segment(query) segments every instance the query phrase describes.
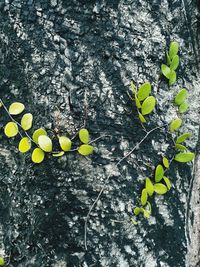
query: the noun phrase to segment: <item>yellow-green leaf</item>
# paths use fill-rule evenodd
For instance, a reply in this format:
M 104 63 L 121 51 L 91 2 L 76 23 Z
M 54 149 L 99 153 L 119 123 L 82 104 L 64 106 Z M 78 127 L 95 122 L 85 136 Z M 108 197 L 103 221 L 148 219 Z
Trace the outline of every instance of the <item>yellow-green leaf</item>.
M 154 184 L 154 191 L 158 194 L 165 194 L 168 190 L 166 186 L 160 183 L 156 183 L 158 184 Z
M 163 64 L 162 63 L 161 68 L 162 73 L 168 80 L 170 77 L 170 75 L 171 71 L 169 67 L 167 65 Z
M 174 120 L 170 123 L 169 128 L 171 133 L 172 132 L 176 131 L 180 128 L 182 124 L 182 120 L 179 118 L 178 118 Z
M 88 130 L 83 128 L 83 130 L 82 128 L 79 132 L 79 138 L 82 143 L 87 144 L 89 141 L 89 134 Z
M 32 161 L 35 163 L 41 163 L 44 159 L 45 154 L 43 150 L 39 148 L 35 148 L 33 151 L 32 156 Z
M 175 100 L 174 100 L 176 105 L 180 105 L 185 101 L 188 96 L 188 91 L 187 90 L 183 88 L 183 89 L 180 90 L 177 94 L 175 98 Z
M 0 257 L 0 266 L 4 266 L 6 263 L 3 257 Z
M 139 112 L 138 113 L 139 118 L 142 123 L 146 123 L 146 120 L 144 116 Z
M 145 183 L 145 187 L 147 191 L 147 193 L 150 195 L 148 196 L 152 196 L 154 192 L 154 188 L 152 183 L 150 179 L 148 178 L 146 178 Z
M 134 214 L 137 216 L 138 215 L 142 212 L 142 209 L 138 207 L 137 206 L 134 210 Z
M 59 142 L 60 146 L 62 149 L 62 150 L 66 152 L 70 150 L 72 145 L 72 142 L 71 141 L 68 137 L 62 136 L 60 137 L 59 138 Z
M 38 143 L 41 149 L 46 152 L 51 152 L 52 150 L 52 142 L 50 138 L 48 136 L 44 135 L 40 135 L 38 139 Z
M 18 133 L 18 128 L 17 124 L 13 122 L 8 122 L 10 123 L 7 123 L 4 129 L 4 132 L 6 136 L 10 138 L 11 137 L 13 137 L 17 135 Z
M 138 98 L 137 97 L 135 93 L 135 100 L 136 106 L 137 108 L 141 108 L 141 104 Z
M 165 157 L 163 157 L 163 164 L 165 168 L 169 168 L 169 162 L 167 158 Z
M 176 143 L 177 144 L 182 143 L 183 142 L 190 137 L 191 137 L 192 133 L 187 133 L 189 132 L 185 133 L 181 135 L 178 137 L 177 136 Z
M 25 138 L 22 138 L 19 144 L 18 148 L 21 153 L 25 153 L 30 150 L 31 146 L 31 143 L 28 137 L 23 137 Z
M 175 158 L 176 161 L 184 163 L 187 162 L 192 161 L 194 159 L 195 155 L 194 153 L 180 153 L 176 155 Z
M 25 108 L 24 104 L 23 104 L 19 102 L 15 102 L 11 104 L 9 108 L 9 113 L 12 115 L 17 115 L 21 113 L 22 113 Z
M 170 59 L 173 59 L 174 56 L 177 55 L 179 48 L 179 44 L 175 41 L 174 41 L 170 43 L 169 54 Z
M 143 101 L 144 99 L 148 97 L 151 92 L 151 84 L 149 82 L 145 82 L 147 83 L 142 84 L 138 91 L 137 98 L 138 96 L 139 101 Z
M 52 154 L 54 158 L 55 157 L 60 157 L 64 155 L 64 151 L 60 151 L 62 152 Z
M 146 210 L 143 208 L 142 207 L 142 211 L 144 215 L 144 217 L 149 218 L 150 217 L 150 213 Z
M 37 144 L 38 144 L 38 140 L 39 136 L 44 135 L 48 136 L 47 135 L 47 132 L 42 128 L 38 128 L 40 129 L 35 130 L 32 136 L 33 141 Z
M 162 165 L 159 164 L 156 168 L 155 175 L 155 182 L 160 182 L 158 181 L 162 180 L 164 174 L 164 170 Z
M 21 120 L 21 124 L 22 128 L 26 131 L 30 129 L 32 127 L 33 115 L 31 113 L 28 113 L 24 114 Z
M 92 154 L 94 149 L 93 146 L 84 144 L 85 145 L 81 145 L 78 150 L 79 154 L 84 155 L 82 156 L 86 156 Z
M 0 109 L 3 105 L 2 102 L 0 102 Z
M 179 113 L 182 113 L 180 114 L 187 112 L 187 111 L 189 107 L 188 103 L 186 101 L 182 103 L 179 107 Z
M 146 205 L 148 197 L 147 190 L 145 189 L 142 190 L 141 199 L 140 198 L 142 206 Z
M 135 218 L 131 218 L 131 222 L 133 225 L 137 225 L 138 224 L 136 220 L 133 219 Z
M 175 55 L 172 60 L 170 65 L 170 69 L 175 71 L 179 65 L 179 56 L 177 55 Z
M 166 177 L 164 176 L 163 178 L 165 182 L 168 189 L 169 191 L 171 187 L 171 183 L 170 180 Z
M 166 54 L 167 62 L 168 67 L 171 63 L 171 60 L 169 56 L 168 51 Z
M 176 72 L 173 70 L 171 70 L 169 77 L 169 85 L 173 85 L 175 83 L 177 79 Z
M 178 150 L 187 150 L 187 148 L 183 145 L 179 144 L 175 144 L 175 148 Z
M 156 103 L 156 101 L 155 97 L 151 96 L 150 96 L 146 98 L 142 104 L 141 110 L 142 114 L 142 115 L 146 115 L 152 112 L 155 107 Z

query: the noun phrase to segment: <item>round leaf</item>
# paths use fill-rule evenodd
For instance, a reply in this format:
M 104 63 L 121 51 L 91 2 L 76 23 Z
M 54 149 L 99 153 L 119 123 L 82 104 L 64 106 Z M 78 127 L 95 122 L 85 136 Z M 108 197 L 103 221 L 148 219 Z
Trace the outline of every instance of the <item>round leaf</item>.
M 178 118 L 174 120 L 170 123 L 169 128 L 171 133 L 172 132 L 173 132 L 178 130 L 182 124 L 182 120 L 179 118 Z
M 51 139 L 47 136 L 45 135 L 41 135 L 40 137 L 39 135 L 38 142 L 38 143 L 41 149 L 46 152 L 51 152 L 52 150 L 52 143 Z
M 158 182 L 163 178 L 164 172 L 163 166 L 159 164 L 156 168 L 155 175 L 155 182 Z
M 179 65 L 179 56 L 177 55 L 175 55 L 172 60 L 171 64 L 170 65 L 170 69 L 175 71 Z
M 146 123 L 147 122 L 144 116 L 139 112 L 138 113 L 139 118 L 142 123 Z
M 35 163 L 41 163 L 44 159 L 45 154 L 44 151 L 39 148 L 35 148 L 33 151 L 32 156 L 32 161 Z
M 12 115 L 17 115 L 21 113 L 22 113 L 25 108 L 25 107 L 22 103 L 16 102 L 15 102 L 11 104 L 9 108 L 9 113 Z
M 87 144 L 89 141 L 89 134 L 88 130 L 83 128 L 83 130 L 82 128 L 79 132 L 79 138 L 82 143 Z
M 30 150 L 31 146 L 31 143 L 28 137 L 23 137 L 25 138 L 22 138 L 19 144 L 18 148 L 21 153 L 25 153 Z
M 146 205 L 148 197 L 147 190 L 145 189 L 142 190 L 141 199 L 140 198 L 142 206 Z
M 177 79 L 176 72 L 173 70 L 171 70 L 169 77 L 169 85 L 173 85 L 175 83 Z
M 175 103 L 176 105 L 180 105 L 185 101 L 188 96 L 188 91 L 187 90 L 183 88 L 183 89 L 180 90 L 177 94 L 175 98 Z
M 42 128 L 38 128 L 40 129 L 35 130 L 32 136 L 32 138 L 36 144 L 38 144 L 38 140 L 39 136 L 44 135 L 48 136 L 47 135 L 47 132 Z
M 62 152 L 52 154 L 54 158 L 55 157 L 60 157 L 64 155 L 64 151 L 60 151 Z
M 150 96 L 146 98 L 142 104 L 141 110 L 142 114 L 142 115 L 146 115 L 152 112 L 155 107 L 156 103 L 156 101 L 155 97 L 151 96 Z
M 165 157 L 163 157 L 163 164 L 165 168 L 169 168 L 169 162 L 167 158 Z
M 169 56 L 172 60 L 174 56 L 177 55 L 179 48 L 179 44 L 176 42 L 174 41 L 170 43 L 169 54 Z
M 158 194 L 165 194 L 168 190 L 166 186 L 160 183 L 156 183 L 158 184 L 154 184 L 154 191 Z
M 93 146 L 84 144 L 85 145 L 81 145 L 78 150 L 79 154 L 84 155 L 82 156 L 86 156 L 92 154 L 94 149 Z
M 181 135 L 176 139 L 176 144 L 182 143 L 183 142 L 190 137 L 191 137 L 192 134 L 190 133 L 185 133 Z
M 139 100 L 139 101 L 143 101 L 144 99 L 148 97 L 151 92 L 151 84 L 149 82 L 145 82 L 147 83 L 142 84 L 140 88 L 139 89 L 137 96 Z
M 180 114 L 187 112 L 189 106 L 187 102 L 186 101 L 182 103 L 179 107 L 179 113 L 182 113 Z
M 163 178 L 165 182 L 168 189 L 169 191 L 171 187 L 171 183 L 170 180 L 166 177 L 164 176 Z
M 4 266 L 6 264 L 4 258 L 2 257 L 0 257 L 0 266 Z
M 59 138 L 59 142 L 60 146 L 62 149 L 62 150 L 66 152 L 70 150 L 72 145 L 72 142 L 71 141 L 68 137 L 62 136 L 60 137 Z
M 180 153 L 176 155 L 175 158 L 176 161 L 184 163 L 187 162 L 192 161 L 194 159 L 195 155 L 194 153 Z
M 170 77 L 170 75 L 171 71 L 169 67 L 167 65 L 163 64 L 162 63 L 161 68 L 162 73 L 168 80 Z
M 134 210 L 134 214 L 137 216 L 138 215 L 142 212 L 142 209 L 138 207 L 137 206 Z
M 28 113 L 24 114 L 21 120 L 21 124 L 22 128 L 26 131 L 30 129 L 32 127 L 33 115 L 31 113 Z
M 147 193 L 150 195 L 148 196 L 152 196 L 154 192 L 154 188 L 152 183 L 150 179 L 148 178 L 146 178 L 145 183 L 145 187 L 147 191 Z
M 13 137 L 17 135 L 18 133 L 18 128 L 17 124 L 13 122 L 8 122 L 10 123 L 7 123 L 4 129 L 4 132 L 6 136 L 10 138 L 11 137 Z

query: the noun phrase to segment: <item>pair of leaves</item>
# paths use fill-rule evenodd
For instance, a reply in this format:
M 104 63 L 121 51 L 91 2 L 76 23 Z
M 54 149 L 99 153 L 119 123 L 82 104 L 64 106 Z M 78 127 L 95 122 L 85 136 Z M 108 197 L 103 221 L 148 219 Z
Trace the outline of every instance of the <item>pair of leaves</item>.
M 84 144 L 80 146 L 78 150 L 79 154 L 84 155 L 82 156 L 86 156 L 92 154 L 94 150 L 94 147 L 88 144 L 89 140 L 89 133 L 87 129 L 84 128 L 79 131 L 79 137 L 80 141 Z
M 149 218 L 151 214 L 151 205 L 149 201 L 146 202 L 148 209 L 144 209 L 143 207 L 136 207 L 134 210 L 134 214 L 137 216 L 142 213 L 144 216 L 144 217 Z
M 189 106 L 187 100 L 188 95 L 188 91 L 187 90 L 183 88 L 184 89 L 181 89 L 178 93 L 175 98 L 175 104 L 179 106 L 179 112 L 181 113 L 185 113 L 188 109 Z
M 163 64 L 162 63 L 161 68 L 162 73 L 169 81 L 169 85 L 173 85 L 176 81 L 177 79 L 176 72 L 168 67 L 167 65 Z

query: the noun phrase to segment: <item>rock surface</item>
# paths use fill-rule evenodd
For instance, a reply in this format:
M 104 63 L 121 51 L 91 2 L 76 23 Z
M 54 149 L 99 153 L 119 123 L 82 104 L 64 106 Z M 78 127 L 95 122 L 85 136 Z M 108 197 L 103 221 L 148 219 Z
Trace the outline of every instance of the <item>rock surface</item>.
M 106 1 L 66 0 L 0 0 L 0 96 L 8 107 L 13 101 L 19 101 L 25 104 L 28 111 L 34 115 L 34 128 L 43 127 L 50 131 L 57 129 L 72 136 L 83 126 L 85 117 L 85 102 L 88 107 L 87 127 L 93 140 L 101 135 L 109 135 L 95 143 L 96 153 L 86 159 L 73 152 L 60 159 L 50 157 L 39 165 L 32 164 L 30 154 L 22 155 L 17 152 L 18 138 L 8 140 L 3 133 L 3 127 L 8 120 L 5 113 L 1 110 L 0 121 L 1 128 L 0 143 L 0 241 L 1 254 L 5 256 L 10 267 L 50 267 L 70 267 L 74 266 L 91 267 L 127 267 L 131 266 L 148 267 L 200 267 L 199 223 L 200 213 L 199 207 L 200 173 L 199 141 L 200 59 L 200 17 L 198 1 L 182 0 L 171 1 L 113 0 Z M 191 163 L 184 165 L 173 163 L 168 174 L 174 184 L 172 190 L 163 197 L 158 197 L 153 200 L 153 216 L 148 220 L 140 218 L 138 227 L 126 222 L 132 215 L 132 209 L 137 205 L 140 192 L 146 175 L 153 175 L 148 165 L 156 166 L 167 149 L 167 155 L 171 153 L 168 139 L 164 130 L 152 133 L 138 149 L 116 168 L 116 163 L 140 141 L 145 134 L 138 121 L 135 108 L 127 96 L 130 80 L 140 83 L 150 81 L 153 86 L 153 93 L 158 101 L 156 112 L 149 117 L 148 131 L 157 125 L 169 123 L 177 114 L 171 102 L 179 88 L 184 87 L 190 91 L 190 108 L 188 113 L 183 116 L 184 122 L 181 132 L 190 131 L 194 134 L 188 143 L 189 148 L 197 153 L 194 168 Z M 179 41 L 181 63 L 178 73 L 178 81 L 176 85 L 169 88 L 164 80 L 160 80 L 160 65 L 165 61 L 165 50 L 171 40 Z M 112 175 L 107 184 L 106 189 L 90 216 L 88 227 L 88 251 L 84 247 L 84 218 L 110 172 Z M 113 222 L 113 220 L 124 221 L 124 223 Z

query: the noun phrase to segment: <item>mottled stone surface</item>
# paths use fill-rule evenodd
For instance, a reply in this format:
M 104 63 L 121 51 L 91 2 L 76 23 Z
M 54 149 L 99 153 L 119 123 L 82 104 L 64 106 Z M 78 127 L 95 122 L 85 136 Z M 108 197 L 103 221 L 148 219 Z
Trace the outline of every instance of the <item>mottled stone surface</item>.
M 0 117 L 0 234 L 0 244 L 1 252 L 9 262 L 7 266 L 14 267 L 67 267 L 77 266 L 88 267 L 136 267 L 196 267 L 200 266 L 199 253 L 199 210 L 200 168 L 198 132 L 199 134 L 199 104 L 200 80 L 199 76 L 200 58 L 200 15 L 197 1 L 183 0 L 170 1 L 164 0 L 111 0 L 105 1 L 79 0 L 0 0 L 0 96 L 7 106 L 14 101 L 21 101 L 34 116 L 34 128 L 42 126 L 51 132 L 55 128 L 73 136 L 84 123 L 85 101 L 88 105 L 87 127 L 93 140 L 101 135 L 111 135 L 95 142 L 96 152 L 87 159 L 73 153 L 58 159 L 49 157 L 39 166 L 31 163 L 30 154 L 22 155 L 17 152 L 18 138 L 8 140 L 3 133 L 3 127 L 8 119 L 2 110 Z M 135 109 L 127 95 L 131 78 L 139 84 L 148 80 L 153 84 L 153 94 L 158 100 L 156 111 L 149 119 L 148 129 L 170 122 L 177 115 L 171 102 L 179 88 L 184 87 L 189 90 L 190 111 L 183 116 L 184 124 L 180 132 L 190 131 L 194 134 L 188 142 L 188 147 L 197 153 L 194 169 L 191 163 L 184 165 L 173 163 L 168 174 L 173 184 L 172 190 L 164 196 L 152 200 L 153 216 L 148 220 L 140 218 L 138 227 L 127 223 L 113 223 L 112 220 L 128 220 L 132 214 L 132 209 L 136 204 L 146 175 L 152 176 L 152 170 L 147 165 L 155 166 L 164 154 L 171 155 L 170 141 L 163 130 L 158 131 L 149 136 L 137 151 L 116 168 L 115 163 L 136 144 L 145 134 L 138 121 Z M 178 81 L 176 85 L 169 88 L 164 80 L 160 80 L 160 65 L 165 59 L 165 49 L 171 40 L 177 40 L 180 44 L 181 65 L 178 71 Z M 84 218 L 110 172 L 112 174 L 105 191 L 90 217 L 88 227 L 88 252 L 84 248 Z

